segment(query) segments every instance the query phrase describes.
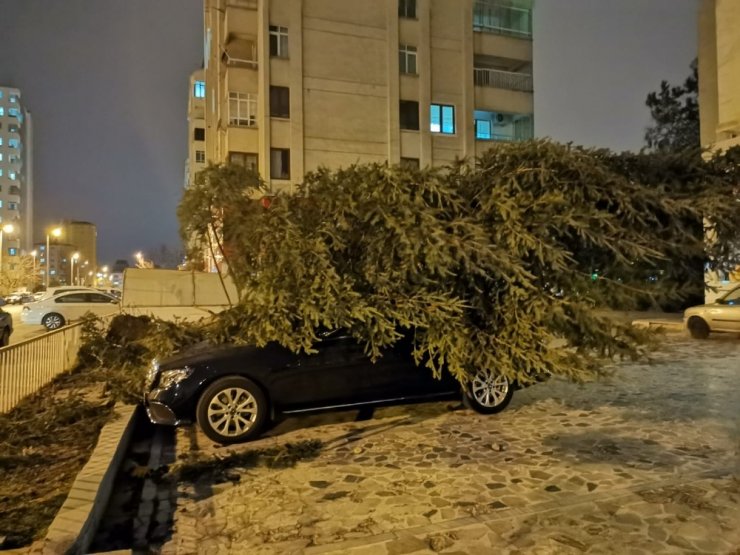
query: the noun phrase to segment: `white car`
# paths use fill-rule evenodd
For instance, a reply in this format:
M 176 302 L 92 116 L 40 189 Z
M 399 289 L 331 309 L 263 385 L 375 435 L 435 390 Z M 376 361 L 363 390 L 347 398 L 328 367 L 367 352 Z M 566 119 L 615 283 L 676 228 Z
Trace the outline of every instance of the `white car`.
M 120 304 L 118 299 L 110 295 L 95 291 L 72 291 L 45 298 L 24 306 L 20 316 L 23 324 L 41 324 L 50 330 L 58 329 L 67 323 L 79 319 L 89 311 L 98 316 L 104 316 L 120 310 Z
M 730 332 L 740 333 L 740 286 L 737 286 L 712 303 L 693 307 L 685 310 L 683 319 L 684 325 L 693 338 L 706 339 L 710 332 Z

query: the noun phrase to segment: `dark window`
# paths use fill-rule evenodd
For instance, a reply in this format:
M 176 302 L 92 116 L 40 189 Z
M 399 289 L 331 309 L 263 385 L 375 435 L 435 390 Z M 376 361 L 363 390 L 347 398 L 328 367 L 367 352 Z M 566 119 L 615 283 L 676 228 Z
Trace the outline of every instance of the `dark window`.
M 56 303 L 83 303 L 88 302 L 86 293 L 72 293 L 74 294 L 69 294 L 57 297 L 55 300 Z
M 418 158 L 401 157 L 400 162 L 400 167 L 406 169 L 420 169 L 420 163 Z
M 114 299 L 106 295 L 94 293 L 87 293 L 87 302 L 94 303 L 110 303 L 114 302 Z
M 416 0 L 399 0 L 399 17 L 409 18 L 414 19 L 416 18 Z
M 270 116 L 274 117 L 289 118 L 290 116 L 290 110 L 289 87 L 271 86 L 270 89 Z
M 282 149 L 272 148 L 270 152 L 270 177 L 274 179 L 290 179 L 290 153 L 289 149 Z
M 415 101 L 400 100 L 400 128 L 408 130 L 419 130 L 419 103 Z
M 199 141 L 204 141 L 205 139 L 205 129 L 203 128 L 195 128 L 194 131 L 194 140 Z
M 229 154 L 229 161 L 230 163 L 243 166 L 254 171 L 258 171 L 258 155 L 255 153 L 250 153 L 231 151 Z

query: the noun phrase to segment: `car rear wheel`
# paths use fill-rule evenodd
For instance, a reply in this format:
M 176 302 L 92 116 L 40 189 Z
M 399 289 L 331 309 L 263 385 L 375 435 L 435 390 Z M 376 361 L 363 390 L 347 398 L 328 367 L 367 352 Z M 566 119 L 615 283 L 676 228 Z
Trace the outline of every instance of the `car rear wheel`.
M 218 380 L 206 388 L 198 402 L 196 410 L 197 421 L 204 434 L 215 442 L 226 444 L 243 442 L 256 438 L 261 432 L 264 427 L 269 414 L 268 402 L 263 392 L 259 386 L 247 378 L 238 376 L 232 376 Z
M 697 316 L 694 316 L 688 319 L 688 329 L 692 337 L 696 339 L 706 339 L 709 335 L 710 329 L 707 323 L 701 318 Z
M 57 313 L 49 313 L 42 318 L 42 324 L 49 330 L 54 330 L 62 327 L 65 323 L 64 317 Z
M 464 400 L 466 405 L 473 410 L 479 413 L 486 414 L 492 414 L 497 413 L 505 409 L 511 400 L 514 388 L 512 384 L 506 376 L 501 375 L 490 369 L 479 369 L 472 377 L 465 389 L 464 394 Z

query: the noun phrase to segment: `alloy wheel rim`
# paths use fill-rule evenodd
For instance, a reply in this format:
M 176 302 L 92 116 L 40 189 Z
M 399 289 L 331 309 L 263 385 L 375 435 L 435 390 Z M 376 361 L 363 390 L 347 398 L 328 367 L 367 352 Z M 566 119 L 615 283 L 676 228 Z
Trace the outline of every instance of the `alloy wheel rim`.
M 255 399 L 248 390 L 238 387 L 231 387 L 221 391 L 212 398 L 208 406 L 207 416 L 209 424 L 221 435 L 227 437 L 239 436 L 245 433 L 253 426 L 258 414 L 258 407 Z
M 56 316 L 51 316 L 47 318 L 48 325 L 51 329 L 55 329 L 59 327 L 60 327 L 61 323 L 60 317 Z
M 505 399 L 509 390 L 509 381 L 505 376 L 496 374 L 492 371 L 488 369 L 478 371 L 472 379 L 471 388 L 474 399 L 481 405 L 488 408 L 492 408 L 501 404 Z

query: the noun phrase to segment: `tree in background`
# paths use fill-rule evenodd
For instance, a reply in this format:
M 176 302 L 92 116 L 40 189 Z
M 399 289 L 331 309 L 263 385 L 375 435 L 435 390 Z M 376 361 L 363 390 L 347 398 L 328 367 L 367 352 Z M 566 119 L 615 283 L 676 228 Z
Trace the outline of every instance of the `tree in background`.
M 720 237 L 739 222 L 735 204 L 726 202 L 738 178 L 737 166 L 721 162 L 706 162 L 693 155 L 621 155 L 540 141 L 499 145 L 480 158 L 474 169 L 462 162 L 443 169 L 415 170 L 367 164 L 334 171 L 323 169 L 308 175 L 299 193 L 276 195 L 268 205 L 253 200 L 263 187 L 253 174 L 243 179 L 233 166 L 212 166 L 200 177 L 201 187 L 186 190 L 179 212 L 183 236 L 208 245 L 212 231 L 240 294 L 239 304 L 219 315 L 212 327 L 212 340 L 263 344 L 274 340 L 293 350 L 311 351 L 321 329 L 346 328 L 375 358 L 407 332 L 413 332 L 416 360 L 437 374 L 443 366 L 462 380 L 473 368 L 490 368 L 525 383 L 552 374 L 583 380 L 603 372 L 603 357 L 641 355 L 646 334 L 605 317 L 598 310 L 609 307 L 627 308 L 685 294 L 682 269 L 705 254 L 700 230 L 704 213 L 716 214 Z M 649 276 L 666 266 L 672 270 L 654 282 Z M 716 263 L 724 260 L 722 252 L 714 252 Z
M 698 102 L 698 62 L 694 60 L 691 65 L 691 74 L 681 86 L 672 86 L 665 80 L 661 82 L 659 91 L 649 93 L 646 100 L 646 104 L 650 110 L 653 125 L 647 128 L 645 135 L 645 140 L 649 149 L 662 151 L 673 150 L 696 149 L 700 147 L 699 107 Z
M 0 295 L 6 295 L 12 292 L 25 289 L 29 291 L 33 291 L 38 283 L 40 277 L 33 271 L 39 268 L 34 262 L 34 257 L 27 255 L 15 256 L 12 261 L 4 261 L 4 268 L 0 275 Z

